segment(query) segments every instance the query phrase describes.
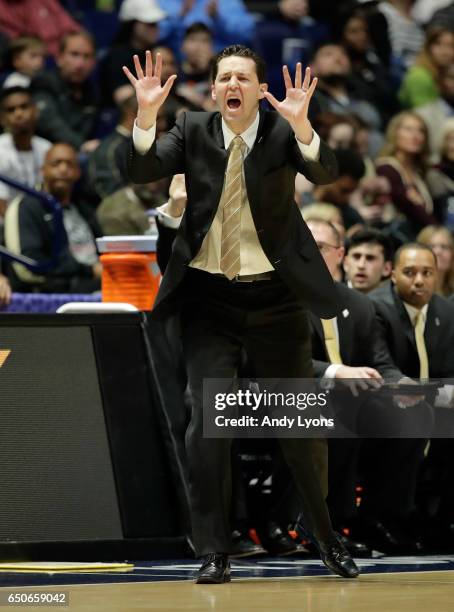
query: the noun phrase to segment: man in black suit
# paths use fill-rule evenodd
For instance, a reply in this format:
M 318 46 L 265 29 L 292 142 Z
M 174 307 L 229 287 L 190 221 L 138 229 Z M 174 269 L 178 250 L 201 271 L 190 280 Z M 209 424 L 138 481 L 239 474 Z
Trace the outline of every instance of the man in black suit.
M 371 402 L 371 395 L 360 392 L 369 388 L 380 386 L 384 378 L 398 380 L 403 376 L 393 364 L 386 344 L 379 334 L 373 305 L 369 299 L 343 284 L 336 283 L 344 308 L 333 321 L 334 337 L 329 340 L 329 329 L 324 328 L 325 322 L 311 313 L 310 317 L 312 332 L 312 351 L 315 377 L 343 381 L 347 388 L 343 390 L 342 385 L 336 384 L 336 392 L 341 403 L 347 407 L 348 418 L 353 418 L 360 413 L 364 401 Z M 344 533 L 350 533 L 356 514 L 356 499 L 355 488 L 358 478 L 358 459 L 361 442 L 360 438 L 329 438 L 328 443 L 329 454 L 328 469 L 328 496 L 328 505 L 335 529 L 342 534 L 345 544 L 352 553 L 365 555 L 368 549 L 361 543 L 345 537 Z M 321 219 L 308 221 L 308 226 L 312 233 L 328 268 L 333 276 L 342 262 L 344 250 L 339 233 L 332 224 Z
M 386 341 L 395 365 L 408 377 L 415 379 L 453 379 L 454 372 L 454 303 L 434 293 L 437 273 L 436 258 L 429 247 L 416 243 L 411 243 L 403 246 L 395 253 L 392 281 L 393 285 L 381 287 L 370 294 L 375 304 L 382 337 Z M 405 532 L 415 511 L 415 491 L 421 464 L 428 439 L 409 438 L 397 440 L 392 439 L 372 442 L 369 452 L 375 456 L 380 455 L 380 461 L 374 461 L 375 469 L 366 482 L 369 492 L 362 505 L 365 528 L 371 534 L 371 528 L 376 530 L 376 536 L 392 531 L 393 524 Z M 416 419 L 421 423 L 427 423 L 427 431 L 433 426 L 433 414 L 431 406 L 422 401 L 404 413 L 409 428 Z M 452 424 L 453 392 L 446 386 L 435 401 L 435 426 L 447 407 L 446 415 Z M 454 542 L 454 529 L 451 524 L 451 537 Z
M 134 182 L 147 182 L 178 173 L 185 173 L 188 203 L 152 313 L 160 318 L 181 309 L 182 338 L 193 405 L 191 421 L 186 434 L 193 537 L 196 554 L 204 558 L 195 582 L 221 583 L 231 580 L 227 554 L 230 548 L 230 440 L 203 438 L 203 378 L 234 379 L 244 349 L 258 378 L 310 377 L 312 373 L 307 307 L 328 318 L 337 312 L 338 300 L 333 282 L 294 201 L 294 178 L 298 171 L 315 183 L 329 182 L 336 177 L 336 163 L 331 151 L 312 130 L 307 111 L 316 86 L 308 68 L 303 79 L 301 64 L 297 66 L 294 85 L 287 68 L 283 67 L 287 96 L 280 103 L 266 89 L 263 61 L 250 50 L 236 44 L 220 53 L 213 64 L 212 95 L 221 112 L 182 113 L 173 129 L 156 143 L 154 133 L 157 113 L 173 85 L 175 74 L 161 87 L 161 60 L 158 54 L 154 70 L 150 52 L 146 54 L 145 74 L 137 57 L 134 58 L 136 75 L 123 68 L 136 91 L 138 106 L 130 171 Z M 325 563 L 339 574 L 352 578 L 359 573 L 351 558 L 335 537 L 314 467 L 309 460 L 312 442 L 308 439 L 281 439 L 281 444 L 298 486 L 307 526 Z M 259 101 L 265 97 L 278 112 L 259 111 Z

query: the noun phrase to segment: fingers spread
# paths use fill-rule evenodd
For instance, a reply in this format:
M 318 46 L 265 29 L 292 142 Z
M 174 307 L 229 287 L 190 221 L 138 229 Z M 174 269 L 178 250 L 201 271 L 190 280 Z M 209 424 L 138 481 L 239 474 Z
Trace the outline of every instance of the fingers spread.
M 137 81 L 137 80 L 134 76 L 126 66 L 123 66 L 123 71 L 130 82 L 134 87 Z
M 264 96 L 273 107 L 277 110 L 280 103 L 271 93 L 266 91 L 265 93 L 264 91 Z
M 153 63 L 150 49 L 146 51 L 146 56 L 145 73 L 147 77 L 152 77 L 153 75 Z
M 300 62 L 299 61 L 296 65 L 295 78 L 295 88 L 300 89 L 301 89 L 302 85 L 302 66 Z
M 288 68 L 285 64 L 283 67 L 283 72 L 284 82 L 287 89 L 292 88 L 293 88 L 292 80 L 291 79 Z
M 307 67 L 305 71 L 305 75 L 304 80 L 302 86 L 303 90 L 306 91 L 309 89 L 311 73 L 311 71 L 310 67 Z
M 143 70 L 142 69 L 138 55 L 134 55 L 133 57 L 137 78 L 140 79 L 144 78 Z

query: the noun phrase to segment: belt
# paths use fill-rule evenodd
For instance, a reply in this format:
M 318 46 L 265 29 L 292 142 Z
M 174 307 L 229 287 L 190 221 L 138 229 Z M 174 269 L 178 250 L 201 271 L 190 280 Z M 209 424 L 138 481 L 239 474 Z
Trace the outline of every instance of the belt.
M 232 279 L 232 282 L 250 282 L 261 281 L 272 280 L 276 275 L 274 271 L 268 271 L 268 272 L 246 275 L 238 275 Z
M 229 280 L 223 273 L 213 273 L 207 272 L 198 268 L 189 267 L 189 270 L 193 273 L 206 275 L 211 278 L 216 279 L 223 280 L 227 282 L 235 283 L 239 282 L 248 283 L 252 282 L 272 280 L 277 278 L 277 274 L 275 270 L 273 270 L 261 273 L 244 275 L 236 275 L 233 279 Z

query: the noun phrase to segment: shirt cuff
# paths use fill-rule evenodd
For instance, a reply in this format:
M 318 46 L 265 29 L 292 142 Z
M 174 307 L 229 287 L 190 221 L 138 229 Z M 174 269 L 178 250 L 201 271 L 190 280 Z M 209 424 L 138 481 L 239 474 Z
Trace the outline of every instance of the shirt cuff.
M 336 375 L 337 371 L 342 364 L 331 364 L 325 371 L 323 375 L 323 378 L 332 379 L 334 379 Z
M 180 225 L 183 214 L 179 217 L 174 217 L 168 214 L 167 210 L 168 202 L 156 208 L 158 215 L 158 219 L 161 224 L 166 227 L 173 229 L 178 229 Z
M 137 152 L 142 155 L 146 154 L 150 149 L 155 139 L 156 135 L 156 124 L 155 124 L 147 130 L 138 127 L 135 119 L 133 130 L 133 140 L 134 146 Z
M 311 143 L 307 145 L 301 142 L 295 137 L 299 148 L 303 157 L 307 161 L 319 161 L 320 155 L 320 138 L 318 134 L 313 129 L 313 137 Z

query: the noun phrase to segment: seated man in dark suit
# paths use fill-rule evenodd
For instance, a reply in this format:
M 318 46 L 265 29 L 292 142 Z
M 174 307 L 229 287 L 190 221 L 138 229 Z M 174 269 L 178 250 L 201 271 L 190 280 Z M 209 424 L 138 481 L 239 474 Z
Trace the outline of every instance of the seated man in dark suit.
M 365 296 L 341 283 L 336 285 L 345 307 L 340 315 L 330 320 L 324 320 L 311 314 L 310 318 L 312 331 L 312 352 L 315 377 L 343 381 L 346 386 L 345 393 L 341 385 L 336 385 L 336 393 L 342 393 L 341 403 L 347 405 L 348 419 L 354 419 L 360 410 L 363 402 L 372 400 L 370 394 L 361 395 L 362 390 L 379 387 L 384 378 L 398 380 L 403 376 L 393 364 L 386 344 L 380 336 L 376 323 L 373 305 Z M 355 489 L 358 478 L 358 461 L 361 439 L 357 438 L 329 438 L 328 443 L 328 482 L 323 485 L 328 491 L 328 505 L 335 529 L 341 533 L 347 548 L 355 555 L 371 552 L 367 546 L 348 537 L 357 514 Z M 308 221 L 308 226 L 313 235 L 330 272 L 334 276 L 343 258 L 344 250 L 338 230 L 330 223 L 321 219 Z M 322 471 L 322 479 L 326 481 L 326 476 Z
M 54 196 L 61 203 L 63 211 L 63 233 L 61 250 L 52 266 L 45 272 L 36 275 L 19 263 L 12 264 L 11 279 L 13 290 L 24 291 L 90 293 L 100 289 L 101 267 L 96 250 L 95 237 L 101 234 L 90 207 L 73 200 L 73 188 L 80 175 L 80 168 L 78 163 L 76 150 L 70 145 L 61 143 L 53 145 L 46 155 L 42 170 L 43 182 L 43 190 Z M 55 236 L 52 213 L 41 201 L 31 196 L 25 196 L 12 202 L 8 208 L 5 218 L 5 244 L 8 249 L 43 264 L 51 262 Z
M 454 375 L 454 304 L 435 293 L 437 269 L 435 256 L 429 247 L 416 243 L 410 243 L 403 246 L 396 252 L 391 286 L 383 286 L 370 294 L 375 306 L 382 336 L 388 346 L 395 365 L 407 376 L 415 380 L 438 379 L 452 379 Z M 411 535 L 416 543 L 420 535 L 421 525 L 415 512 L 415 491 L 418 477 L 428 439 L 370 440 L 368 451 L 375 457 L 380 456 L 380 461 L 374 460 L 366 479 L 367 494 L 361 507 L 364 523 L 364 531 L 374 539 L 386 540 L 392 546 L 392 533 L 396 528 L 402 532 L 406 532 L 414 517 L 417 524 Z M 409 427 L 419 419 L 430 428 L 433 415 L 424 401 L 405 411 Z M 452 389 L 444 387 L 435 400 L 435 426 L 437 426 L 437 416 L 443 415 L 444 406 L 448 408 L 448 416 L 454 406 Z M 454 530 L 451 526 L 450 533 L 443 534 L 454 542 Z M 440 517 L 448 525 L 453 523 L 452 518 Z
M 257 378 L 311 377 L 312 370 L 305 304 L 322 316 L 332 316 L 338 311 L 338 299 L 333 282 L 294 201 L 294 182 L 297 171 L 316 183 L 330 182 L 336 175 L 336 163 L 333 154 L 314 132 L 308 118 L 309 103 L 316 87 L 308 68 L 303 79 L 301 64 L 296 67 L 295 84 L 285 68 L 286 99 L 279 103 L 267 90 L 262 60 L 250 50 L 237 44 L 224 50 L 213 65 L 212 96 L 221 112 L 183 113 L 170 132 L 155 142 L 155 124 L 159 107 L 164 103 L 176 76 L 161 85 L 160 55 L 153 68 L 151 54 L 147 52 L 145 72 L 135 56 L 135 75 L 124 69 L 136 91 L 139 111 L 134 131 L 131 165 L 132 180 L 143 183 L 184 171 L 189 202 L 151 316 L 164 318 L 176 310 L 182 313 L 182 337 L 192 398 L 192 417 L 186 435 L 194 543 L 197 555 L 204 558 L 195 582 L 222 583 L 231 580 L 227 556 L 231 546 L 228 515 L 231 493 L 230 470 L 230 439 L 203 438 L 203 414 L 214 406 L 203 406 L 203 378 L 235 379 L 245 349 Z M 307 527 L 326 565 L 344 577 L 355 577 L 359 573 L 352 559 L 334 534 L 311 458 L 311 440 L 279 439 L 297 483 Z M 278 112 L 259 111 L 259 101 L 266 98 Z

